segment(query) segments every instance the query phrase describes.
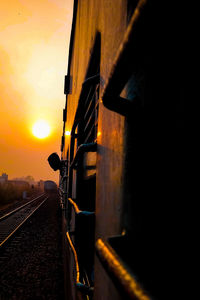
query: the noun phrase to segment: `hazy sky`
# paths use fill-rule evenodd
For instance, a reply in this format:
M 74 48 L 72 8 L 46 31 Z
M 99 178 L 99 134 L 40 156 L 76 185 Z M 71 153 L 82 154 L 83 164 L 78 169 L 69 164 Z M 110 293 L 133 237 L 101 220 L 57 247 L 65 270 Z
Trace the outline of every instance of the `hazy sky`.
M 48 165 L 47 156 L 53 152 L 57 152 L 60 156 L 60 143 L 62 132 L 62 110 L 65 106 L 64 83 L 64 76 L 67 72 L 68 53 L 73 5 L 73 0 L 1 0 L 0 3 L 0 174 L 5 171 L 10 178 L 32 175 L 36 180 L 43 179 L 58 180 L 58 173 L 53 172 Z M 33 136 L 32 131 L 32 126 L 39 119 L 43 119 L 49 122 L 51 128 L 51 132 L 50 136 L 44 139 L 38 139 Z

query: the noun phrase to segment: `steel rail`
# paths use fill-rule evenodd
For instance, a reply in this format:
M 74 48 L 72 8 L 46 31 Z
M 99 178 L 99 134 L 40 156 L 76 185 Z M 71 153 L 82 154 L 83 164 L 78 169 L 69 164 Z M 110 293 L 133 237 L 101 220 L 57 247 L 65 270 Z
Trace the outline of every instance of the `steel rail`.
M 39 198 L 45 195 L 45 193 L 41 194 L 43 195 L 40 195 L 37 197 L 28 202 L 21 206 L 6 214 L 1 217 L 0 216 L 0 221 L 4 220 L 5 219 L 11 215 L 24 207 L 28 205 Z
M 47 197 L 31 212 L 15 229 L 0 243 L 0 247 L 2 247 L 5 242 L 21 227 L 33 214 L 38 208 L 39 210 L 39 207 L 49 198 Z

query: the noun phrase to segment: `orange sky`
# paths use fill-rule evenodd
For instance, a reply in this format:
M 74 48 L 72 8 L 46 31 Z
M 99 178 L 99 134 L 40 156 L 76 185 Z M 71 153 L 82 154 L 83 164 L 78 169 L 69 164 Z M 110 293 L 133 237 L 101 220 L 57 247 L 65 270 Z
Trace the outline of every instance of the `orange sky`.
M 60 143 L 62 132 L 62 111 L 65 105 L 64 84 L 64 76 L 67 72 L 68 51 L 70 35 L 73 4 L 73 0 L 11 0 L 7 1 L 0 1 L 0 174 L 5 171 L 10 178 L 32 175 L 36 180 L 43 179 L 50 179 L 58 181 L 58 172 L 53 172 L 48 165 L 47 156 L 53 152 L 57 152 L 60 156 Z M 39 119 L 46 119 L 51 127 L 51 135 L 45 139 L 38 139 L 34 137 L 31 131 L 32 125 Z

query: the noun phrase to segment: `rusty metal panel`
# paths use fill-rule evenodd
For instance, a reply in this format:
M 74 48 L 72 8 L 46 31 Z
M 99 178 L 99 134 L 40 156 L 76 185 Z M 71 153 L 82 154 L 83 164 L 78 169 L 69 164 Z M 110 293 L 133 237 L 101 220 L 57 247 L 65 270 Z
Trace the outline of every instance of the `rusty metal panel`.
M 92 153 L 85 154 L 85 166 L 96 166 L 96 170 L 88 169 L 85 173 L 86 177 L 96 173 L 96 218 L 95 239 L 101 238 L 106 239 L 111 236 L 121 234 L 123 230 L 122 213 L 123 215 L 123 172 L 125 141 L 125 121 L 124 117 L 111 111 L 104 107 L 101 97 L 113 65 L 113 61 L 124 36 L 127 26 L 127 1 L 117 0 L 113 5 L 113 1 L 100 1 L 89 0 L 85 1 L 78 1 L 77 13 L 73 47 L 70 65 L 70 75 L 72 79 L 72 94 L 67 96 L 67 121 L 65 126 L 66 130 L 71 131 L 74 121 L 82 89 L 82 85 L 85 80 L 93 49 L 97 32 L 100 34 L 100 91 L 97 138 L 97 156 L 94 158 Z M 110 278 L 109 278 L 95 257 L 95 287 L 94 300 L 104 299 L 104 300 L 113 298 L 116 300 L 121 298 Z M 70 138 L 65 138 L 65 154 L 70 148 Z M 75 187 L 76 178 L 74 176 L 73 193 L 73 198 L 76 198 Z

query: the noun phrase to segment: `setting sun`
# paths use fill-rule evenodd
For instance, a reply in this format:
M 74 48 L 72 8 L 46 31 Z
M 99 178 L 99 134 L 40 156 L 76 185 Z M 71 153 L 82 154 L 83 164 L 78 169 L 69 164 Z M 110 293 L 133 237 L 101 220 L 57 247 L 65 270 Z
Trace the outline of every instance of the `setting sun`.
M 46 159 L 51 152 L 55 151 L 59 152 L 60 146 L 60 139 L 63 129 L 62 116 L 66 101 L 66 96 L 63 92 L 64 88 L 64 80 L 68 66 L 68 53 L 71 29 L 74 1 L 70 0 L 17 0 L 3 1 L 0 1 L 0 103 L 1 107 L 0 112 L 0 173 L 5 172 L 10 180 L 16 178 L 21 178 L 29 175 L 33 176 L 36 181 L 48 179 L 57 182 L 59 177 L 57 172 L 51 172 Z M 42 123 L 36 124 L 40 120 L 46 121 L 47 124 Z M 13 146 L 15 150 L 15 157 L 13 160 Z
M 49 136 L 50 132 L 50 127 L 48 123 L 46 121 L 42 120 L 38 120 L 33 126 L 32 128 L 32 132 L 34 136 L 40 139 L 47 138 L 45 137 Z

